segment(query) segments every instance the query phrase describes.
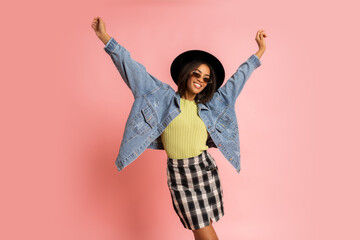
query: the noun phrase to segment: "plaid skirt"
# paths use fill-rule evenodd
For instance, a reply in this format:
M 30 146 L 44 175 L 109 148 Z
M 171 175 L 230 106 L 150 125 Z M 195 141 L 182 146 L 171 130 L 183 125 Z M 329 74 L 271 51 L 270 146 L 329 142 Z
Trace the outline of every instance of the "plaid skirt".
M 223 200 L 223 191 L 218 173 L 218 168 L 215 161 L 209 153 L 206 150 L 197 156 L 183 159 L 172 159 L 167 156 L 167 182 L 170 192 L 173 207 L 181 222 L 184 228 L 194 230 L 210 225 L 210 217 L 212 222 L 216 222 L 224 215 Z

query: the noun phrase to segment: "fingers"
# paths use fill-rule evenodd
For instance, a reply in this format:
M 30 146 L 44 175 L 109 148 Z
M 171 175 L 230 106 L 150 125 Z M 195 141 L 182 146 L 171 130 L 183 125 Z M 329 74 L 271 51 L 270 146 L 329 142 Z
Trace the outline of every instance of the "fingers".
M 256 35 L 256 40 L 259 40 L 260 39 L 259 34 L 260 36 L 260 31 L 258 31 Z
M 95 29 L 97 28 L 100 22 L 102 22 L 102 19 L 99 17 L 94 17 L 91 25 L 92 28 Z
M 266 30 L 262 29 L 258 31 L 258 35 L 262 38 L 263 37 L 267 37 L 267 35 L 263 32 Z
M 102 19 L 99 17 L 94 17 L 93 19 L 93 23 L 97 23 L 101 21 Z
M 263 32 L 266 30 L 262 29 L 261 29 L 257 31 L 256 37 L 256 41 L 261 41 L 268 36 Z
M 98 27 L 99 23 L 98 19 L 100 18 L 98 17 L 94 17 L 91 25 L 92 29 L 94 29 L 96 31 Z

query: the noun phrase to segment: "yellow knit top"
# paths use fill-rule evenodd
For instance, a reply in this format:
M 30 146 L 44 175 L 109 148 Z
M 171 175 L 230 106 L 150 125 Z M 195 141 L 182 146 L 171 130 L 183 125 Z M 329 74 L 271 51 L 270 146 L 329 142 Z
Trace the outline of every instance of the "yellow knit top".
M 206 142 L 208 135 L 205 123 L 201 119 L 198 114 L 198 108 L 195 100 L 188 100 L 180 97 L 180 107 L 181 111 L 179 115 L 170 122 L 161 135 L 161 139 L 165 150 L 169 158 L 176 159 L 180 159 L 193 157 L 198 155 L 208 148 Z

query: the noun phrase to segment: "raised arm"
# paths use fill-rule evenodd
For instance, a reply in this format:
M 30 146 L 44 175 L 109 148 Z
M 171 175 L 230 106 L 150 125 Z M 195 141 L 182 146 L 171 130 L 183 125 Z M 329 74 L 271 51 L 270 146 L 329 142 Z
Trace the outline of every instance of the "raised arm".
M 259 47 L 259 49 L 256 53 L 251 55 L 245 62 L 241 64 L 237 70 L 225 84 L 225 85 L 217 90 L 221 97 L 229 104 L 234 105 L 245 84 L 255 69 L 261 66 L 260 58 L 263 54 L 266 48 L 265 41 L 264 39 L 266 35 L 263 30 L 259 30 L 256 35 L 255 39 Z
M 222 87 L 217 90 L 220 95 L 228 104 L 233 105 L 235 104 L 236 100 L 243 88 L 248 79 L 254 70 L 261 65 L 261 62 L 258 57 L 254 54 L 253 53 L 246 61 L 240 65 L 236 72 L 232 75 Z
M 94 18 L 93 27 L 96 33 L 99 38 L 105 45 L 104 49 L 110 56 L 125 83 L 129 87 L 133 94 L 135 98 L 162 86 L 164 84 L 159 80 L 147 72 L 145 67 L 141 64 L 133 59 L 130 54 L 129 51 L 122 46 L 112 37 L 111 37 L 106 33 L 105 26 L 101 18 Z
M 111 38 L 107 43 L 104 48 L 104 49 L 110 56 L 124 81 L 131 90 L 135 98 L 162 86 L 163 84 L 162 82 L 147 72 L 144 66 L 133 59 L 130 54 L 123 46 L 119 45 L 115 39 Z

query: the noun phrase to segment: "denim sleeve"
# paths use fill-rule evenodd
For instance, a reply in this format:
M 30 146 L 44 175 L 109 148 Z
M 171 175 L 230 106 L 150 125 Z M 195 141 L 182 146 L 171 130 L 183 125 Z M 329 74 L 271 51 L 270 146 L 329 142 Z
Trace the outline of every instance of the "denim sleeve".
M 236 100 L 243 88 L 246 82 L 254 70 L 261 65 L 261 62 L 259 58 L 254 54 L 253 53 L 246 61 L 240 65 L 236 72 L 227 81 L 222 87 L 217 90 L 219 94 L 223 97 L 226 102 L 232 105 L 234 105 Z
M 129 87 L 133 94 L 135 98 L 140 96 L 148 92 L 152 91 L 156 88 L 160 87 L 163 83 L 159 80 L 147 72 L 145 67 L 141 64 L 133 59 L 130 54 L 129 51 L 122 46 L 121 46 L 112 36 L 105 46 L 104 49 L 110 56 L 125 83 Z

